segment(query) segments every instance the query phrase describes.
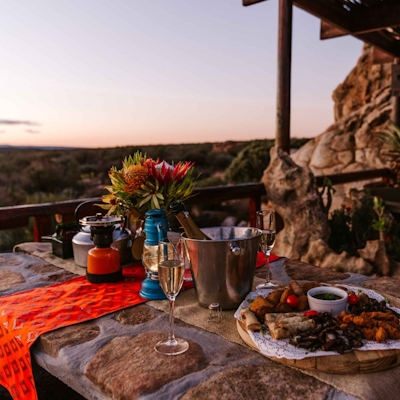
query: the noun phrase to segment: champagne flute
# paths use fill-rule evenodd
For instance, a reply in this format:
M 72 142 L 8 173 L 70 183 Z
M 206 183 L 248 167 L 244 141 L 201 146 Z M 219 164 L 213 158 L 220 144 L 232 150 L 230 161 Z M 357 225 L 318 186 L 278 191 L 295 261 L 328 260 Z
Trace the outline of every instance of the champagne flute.
M 276 233 L 276 229 L 275 212 L 272 210 L 261 210 L 256 212 L 256 227 L 262 231 L 260 247 L 264 254 L 266 258 L 266 280 L 263 284 L 257 285 L 256 289 L 263 289 L 278 286 L 271 282 L 270 278 L 270 274 L 269 257 L 275 242 Z
M 169 318 L 170 330 L 167 340 L 163 340 L 157 343 L 154 348 L 159 353 L 167 355 L 176 355 L 185 352 L 189 347 L 188 342 L 182 339 L 176 338 L 174 334 L 174 311 L 175 299 L 179 292 L 182 286 L 184 273 L 184 262 L 182 253 L 183 249 L 182 243 L 179 242 L 175 245 L 170 241 L 159 241 L 158 246 L 158 276 L 160 285 L 162 288 L 170 303 L 170 311 Z

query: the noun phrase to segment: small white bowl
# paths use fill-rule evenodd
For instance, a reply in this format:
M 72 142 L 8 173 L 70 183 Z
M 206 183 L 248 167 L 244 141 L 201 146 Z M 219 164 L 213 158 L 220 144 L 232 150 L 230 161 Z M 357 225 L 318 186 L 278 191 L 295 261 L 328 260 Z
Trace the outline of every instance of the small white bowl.
M 330 286 L 322 286 L 320 287 L 315 287 L 309 290 L 307 294 L 308 297 L 309 307 L 311 310 L 315 310 L 319 312 L 331 312 L 333 316 L 340 315 L 341 311 L 346 310 L 348 299 L 348 293 L 344 290 L 336 287 Z M 318 298 L 313 297 L 314 295 L 323 294 L 325 293 L 333 294 L 341 297 L 340 299 L 332 300 L 316 299 Z

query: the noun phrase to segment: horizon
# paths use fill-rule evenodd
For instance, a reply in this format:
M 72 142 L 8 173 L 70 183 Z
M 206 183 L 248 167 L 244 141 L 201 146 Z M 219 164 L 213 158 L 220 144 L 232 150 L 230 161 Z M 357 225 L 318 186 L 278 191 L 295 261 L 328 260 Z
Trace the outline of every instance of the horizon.
M 0 143 L 11 146 L 29 146 L 93 148 L 258 140 L 275 138 L 278 0 L 259 3 L 249 7 L 242 7 L 242 0 L 223 0 L 215 1 L 181 0 L 126 3 L 122 0 L 111 2 L 104 0 L 71 1 L 61 0 L 49 4 L 44 0 L 20 0 L 16 2 L 4 2 L 0 19 L 4 34 L 0 38 L 4 56 L 1 61 Z M 319 40 L 319 19 L 293 6 L 293 40 L 291 94 L 291 137 L 296 138 L 313 138 L 321 134 L 334 122 L 332 92 L 348 75 L 361 55 L 363 43 L 352 37 L 342 37 L 324 41 Z

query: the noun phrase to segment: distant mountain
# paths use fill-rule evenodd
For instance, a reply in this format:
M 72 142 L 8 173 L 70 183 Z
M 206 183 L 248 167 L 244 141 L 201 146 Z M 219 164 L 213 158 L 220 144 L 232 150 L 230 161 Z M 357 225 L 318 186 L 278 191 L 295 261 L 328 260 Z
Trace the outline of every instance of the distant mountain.
M 19 150 L 26 149 L 45 150 L 72 150 L 81 149 L 78 147 L 72 147 L 52 146 L 18 146 L 4 145 L 0 145 L 0 150 Z

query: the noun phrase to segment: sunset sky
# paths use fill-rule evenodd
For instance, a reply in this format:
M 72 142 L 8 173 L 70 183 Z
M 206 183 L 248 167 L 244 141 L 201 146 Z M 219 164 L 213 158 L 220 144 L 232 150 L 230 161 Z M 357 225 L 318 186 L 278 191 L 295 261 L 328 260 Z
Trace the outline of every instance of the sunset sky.
M 275 134 L 277 55 L 278 0 L 270 0 L 245 8 L 239 0 L 0 0 L 0 49 L 0 145 L 25 145 L 91 147 L 109 147 L 130 145 L 192 143 L 273 138 Z M 291 128 L 293 137 L 314 137 L 323 132 L 333 121 L 332 92 L 347 76 L 361 54 L 362 42 L 351 37 L 319 41 L 319 19 L 294 7 L 292 71 L 292 111 Z

